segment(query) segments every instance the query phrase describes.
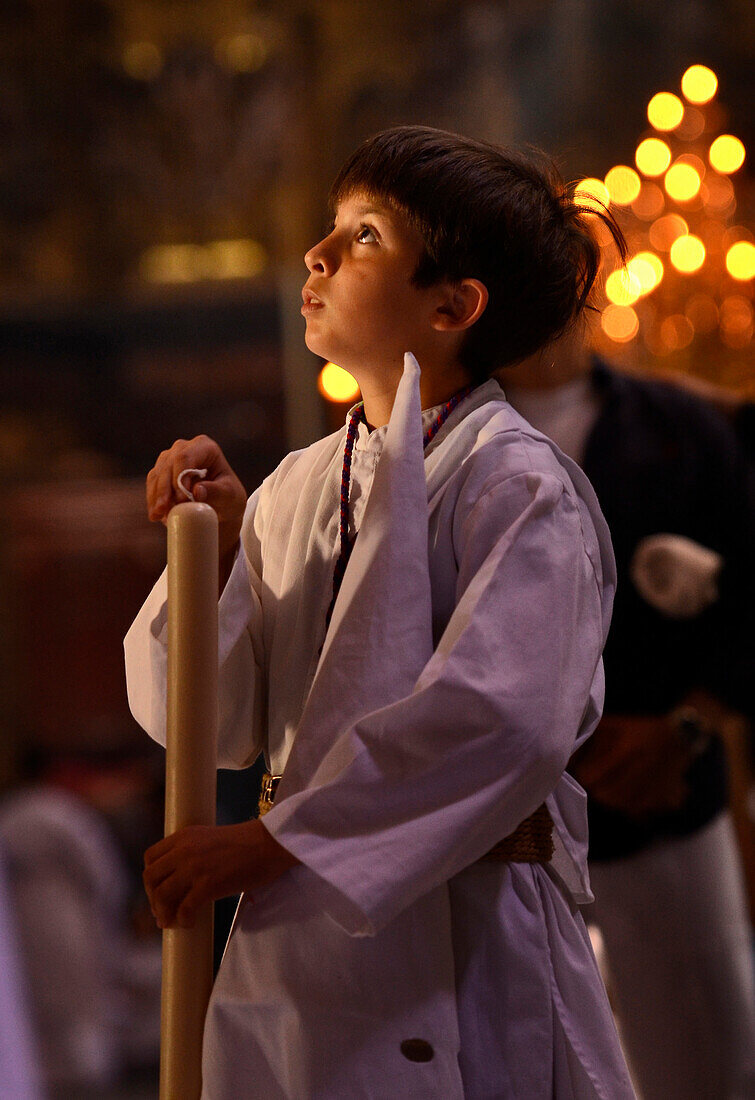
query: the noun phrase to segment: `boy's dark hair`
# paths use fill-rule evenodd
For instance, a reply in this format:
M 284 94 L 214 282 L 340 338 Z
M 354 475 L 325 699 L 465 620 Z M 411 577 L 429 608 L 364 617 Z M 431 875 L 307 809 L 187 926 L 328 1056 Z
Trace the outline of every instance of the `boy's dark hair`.
M 469 329 L 461 351 L 461 362 L 475 379 L 487 377 L 494 369 L 520 361 L 563 333 L 585 308 L 600 265 L 600 247 L 590 227 L 590 218 L 600 218 L 608 228 L 624 260 L 627 250 L 621 231 L 608 210 L 580 206 L 552 163 L 542 154 L 527 155 L 441 130 L 419 126 L 404 126 L 382 131 L 362 144 L 346 162 L 332 186 L 329 199 L 333 212 L 341 200 L 359 191 L 403 213 L 423 237 L 425 251 L 413 278 L 418 286 L 429 286 L 441 280 L 479 279 L 488 289 L 489 301 L 483 316 Z

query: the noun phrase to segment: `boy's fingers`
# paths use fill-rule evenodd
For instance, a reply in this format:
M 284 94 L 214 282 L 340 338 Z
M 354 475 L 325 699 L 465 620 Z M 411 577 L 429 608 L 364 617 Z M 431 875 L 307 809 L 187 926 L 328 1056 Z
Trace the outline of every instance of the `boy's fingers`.
M 154 892 L 170 877 L 178 870 L 175 860 L 171 859 L 169 855 L 168 855 L 146 867 L 143 873 L 142 877 L 146 890 Z
M 213 899 L 206 880 L 199 880 L 191 889 L 176 910 L 175 919 L 179 927 L 190 928 L 194 926 L 199 907 Z
M 172 468 L 166 461 L 160 461 L 151 473 L 153 475 L 148 483 L 147 496 L 150 519 L 157 520 L 163 518 L 171 508 L 173 493 L 172 484 Z
M 190 882 L 178 873 L 173 873 L 157 886 L 147 889 L 147 896 L 153 913 L 158 921 L 162 926 L 174 919 L 176 910 L 190 890 Z
M 243 486 L 231 469 L 217 443 L 207 436 L 198 436 L 190 440 L 176 440 L 169 450 L 161 452 L 153 468 L 147 476 L 146 494 L 148 515 L 152 522 L 165 521 L 172 507 L 187 500 L 183 485 L 192 493 L 194 500 L 209 503 L 215 510 L 221 523 L 241 521 L 246 505 L 246 493 Z M 185 477 L 180 485 L 179 481 L 186 470 L 206 469 L 209 475 L 206 481 L 192 474 Z
M 180 883 L 180 889 L 174 889 L 172 879 L 168 882 L 170 889 L 165 897 L 161 896 L 156 899 L 158 921 L 163 921 L 163 927 L 175 925 L 182 927 L 193 927 L 198 909 L 216 898 L 209 876 L 200 876 L 191 884 Z
M 195 500 L 208 503 L 216 512 L 221 520 L 225 518 L 228 511 L 230 492 L 228 479 L 222 476 L 217 479 L 196 480 L 191 488 Z
M 178 834 L 174 833 L 161 839 L 147 849 L 144 855 L 145 866 L 154 863 L 175 846 L 175 838 Z

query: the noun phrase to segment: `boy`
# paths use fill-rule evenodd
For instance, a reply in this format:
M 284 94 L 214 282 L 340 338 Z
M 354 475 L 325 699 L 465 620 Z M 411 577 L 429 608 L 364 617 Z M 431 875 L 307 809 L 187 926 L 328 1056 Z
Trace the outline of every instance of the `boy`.
M 162 521 L 177 498 L 176 478 L 189 467 L 209 468 L 193 494 L 219 512 L 222 561 L 220 602 L 221 766 L 245 767 L 263 750 L 273 779 L 263 802 L 264 819 L 222 828 L 183 830 L 147 851 L 145 882 L 159 924 L 186 923 L 205 899 L 245 891 L 207 1013 L 203 1069 L 206 1100 L 252 1097 L 297 1098 L 624 1098 L 632 1095 L 607 1004 L 576 903 L 588 899 L 584 794 L 564 772 L 569 757 L 597 723 L 603 695 L 601 654 L 610 614 L 615 570 L 608 535 L 590 487 L 579 470 L 511 410 L 489 372 L 534 351 L 572 323 L 584 305 L 598 266 L 597 246 L 556 177 L 509 153 L 441 131 L 408 126 L 379 134 L 356 151 L 333 185 L 334 229 L 305 258 L 310 273 L 302 294 L 308 347 L 354 373 L 364 398 L 342 431 L 288 457 L 245 505 L 245 494 L 216 444 L 202 436 L 164 451 L 147 481 L 150 517 Z M 164 738 L 165 582 L 159 581 L 126 642 L 131 709 L 154 738 Z

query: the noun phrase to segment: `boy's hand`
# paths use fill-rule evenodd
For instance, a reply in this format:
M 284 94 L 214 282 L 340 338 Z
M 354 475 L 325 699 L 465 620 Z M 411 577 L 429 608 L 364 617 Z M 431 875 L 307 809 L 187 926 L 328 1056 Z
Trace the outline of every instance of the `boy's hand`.
M 170 449 L 160 454 L 153 469 L 148 473 L 146 488 L 148 516 L 151 521 L 166 523 L 171 508 L 187 499 L 178 484 L 178 477 L 186 469 L 207 468 L 207 479 L 194 481 L 191 487 L 195 501 L 208 503 L 218 515 L 219 527 L 219 550 L 221 563 L 236 551 L 247 499 L 244 487 L 229 465 L 218 444 L 203 434 L 190 440 L 177 440 Z
M 299 860 L 275 841 L 258 819 L 237 825 L 219 826 L 188 826 L 165 838 L 146 851 L 143 880 L 151 908 L 159 927 L 193 927 L 197 911 L 205 903 L 227 896 L 239 894 L 271 883 Z

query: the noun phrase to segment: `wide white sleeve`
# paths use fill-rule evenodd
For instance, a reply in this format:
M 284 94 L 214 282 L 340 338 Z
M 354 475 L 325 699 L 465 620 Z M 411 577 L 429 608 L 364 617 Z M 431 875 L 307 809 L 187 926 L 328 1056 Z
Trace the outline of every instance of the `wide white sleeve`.
M 588 554 L 578 504 L 556 476 L 533 473 L 512 477 L 488 489 L 458 522 L 455 534 L 459 571 L 456 608 L 437 647 L 409 696 L 367 714 L 343 731 L 306 788 L 283 798 L 264 819 L 267 829 L 308 868 L 324 909 L 351 934 L 372 934 L 414 900 L 474 862 L 530 815 L 556 787 L 586 720 L 595 683 L 600 681 L 602 640 L 600 584 Z
M 262 667 L 262 616 L 259 596 L 260 582 L 242 546 L 219 601 L 219 707 L 218 768 L 243 768 L 254 762 L 263 744 L 265 694 Z M 151 737 L 164 746 L 166 741 L 167 619 L 167 571 L 163 571 L 124 639 L 128 699 L 133 716 Z M 246 524 L 256 505 L 256 494 L 248 501 Z

